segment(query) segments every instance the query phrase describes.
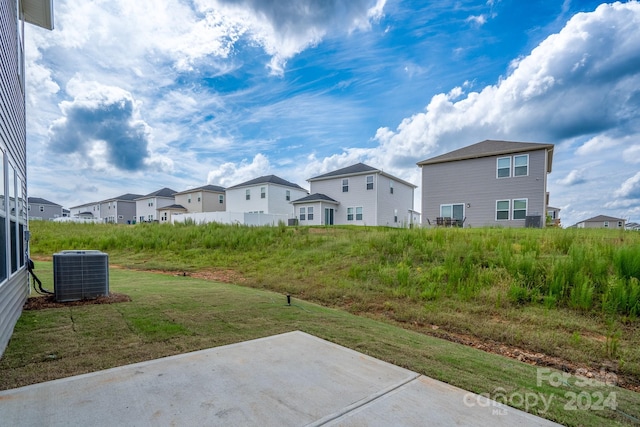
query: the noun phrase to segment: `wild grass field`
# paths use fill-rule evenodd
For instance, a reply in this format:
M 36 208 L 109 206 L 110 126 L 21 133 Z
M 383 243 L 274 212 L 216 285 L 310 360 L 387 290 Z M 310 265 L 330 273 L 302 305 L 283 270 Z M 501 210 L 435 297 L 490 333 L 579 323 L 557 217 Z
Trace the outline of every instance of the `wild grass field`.
M 550 366 L 569 372 L 587 372 L 596 376 L 611 373 L 618 385 L 637 390 L 640 383 L 640 233 L 609 230 L 515 229 L 397 229 L 362 227 L 244 227 L 240 226 L 140 224 L 133 226 L 31 222 L 31 253 L 35 259 L 50 260 L 54 252 L 70 249 L 96 249 L 108 252 L 111 265 L 134 270 L 161 271 L 228 282 L 292 296 L 294 301 L 305 300 L 425 335 L 431 335 L 526 362 L 532 366 Z M 467 373 L 473 379 L 458 385 L 471 389 L 488 374 L 480 370 Z M 435 371 L 428 374 L 455 384 L 457 375 Z M 406 360 L 402 355 L 391 356 L 393 345 L 389 345 L 386 361 Z M 565 423 L 581 425 L 588 423 L 563 419 Z M 360 344 L 374 355 L 379 350 Z M 402 366 L 413 366 L 412 355 Z M 452 357 L 451 364 L 460 364 L 459 358 Z

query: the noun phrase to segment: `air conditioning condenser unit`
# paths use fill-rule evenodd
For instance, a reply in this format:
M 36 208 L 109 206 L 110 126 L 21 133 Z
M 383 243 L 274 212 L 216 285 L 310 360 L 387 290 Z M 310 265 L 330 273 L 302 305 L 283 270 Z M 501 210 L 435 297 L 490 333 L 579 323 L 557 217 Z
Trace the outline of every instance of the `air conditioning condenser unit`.
M 87 299 L 94 299 L 100 296 L 107 296 L 109 292 L 109 279 L 108 254 L 95 250 L 68 250 L 53 254 L 54 284 L 55 301 L 66 302 Z

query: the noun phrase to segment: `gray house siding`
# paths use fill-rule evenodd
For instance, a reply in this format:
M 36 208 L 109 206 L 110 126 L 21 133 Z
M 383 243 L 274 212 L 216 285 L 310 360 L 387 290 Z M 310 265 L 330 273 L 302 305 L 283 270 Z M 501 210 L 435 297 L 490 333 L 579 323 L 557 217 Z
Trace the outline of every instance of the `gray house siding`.
M 63 216 L 63 210 L 62 206 L 56 205 L 49 205 L 34 203 L 29 203 L 28 212 L 29 210 L 29 220 L 52 220 Z
M 26 183 L 26 138 L 24 93 L 23 89 L 24 61 L 22 41 L 18 37 L 20 24 L 17 20 L 16 1 L 4 1 L 0 2 L 0 231 L 0 356 L 4 352 L 29 292 L 28 274 L 25 268 L 28 250 L 25 234 L 27 228 Z M 35 3 L 30 7 L 43 6 Z
M 462 204 L 465 226 L 490 226 L 525 227 L 525 219 L 511 219 L 513 210 L 513 199 L 527 199 L 526 215 L 540 215 L 544 225 L 546 197 L 547 157 L 546 150 L 537 150 L 517 154 L 529 154 L 528 176 L 497 177 L 497 158 L 515 156 L 507 153 L 503 156 L 485 157 L 425 165 L 422 166 L 422 186 L 423 190 L 422 211 L 423 223 L 434 222 L 437 217 L 441 216 L 440 209 L 442 204 Z M 503 200 L 509 200 L 510 215 L 508 220 L 496 220 L 496 203 Z

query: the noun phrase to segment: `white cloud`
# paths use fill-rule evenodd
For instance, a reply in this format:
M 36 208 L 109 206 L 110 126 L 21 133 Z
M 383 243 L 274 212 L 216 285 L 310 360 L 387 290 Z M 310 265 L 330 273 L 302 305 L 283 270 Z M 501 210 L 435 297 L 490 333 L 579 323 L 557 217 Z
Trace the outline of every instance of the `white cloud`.
M 624 181 L 620 188 L 614 192 L 614 196 L 624 198 L 636 199 L 640 199 L 640 172 L 638 172 L 633 176 Z
M 568 175 L 561 179 L 557 180 L 558 184 L 566 186 L 571 186 L 587 182 L 585 175 L 585 169 L 575 169 L 570 171 Z
M 640 144 L 636 144 L 629 147 L 623 151 L 623 157 L 626 162 L 635 164 L 636 163 L 640 163 Z
M 257 177 L 270 174 L 271 168 L 270 162 L 265 155 L 258 153 L 251 161 L 243 160 L 238 164 L 231 162 L 226 162 L 215 169 L 209 171 L 207 178 L 207 183 L 227 187 L 241 183 Z

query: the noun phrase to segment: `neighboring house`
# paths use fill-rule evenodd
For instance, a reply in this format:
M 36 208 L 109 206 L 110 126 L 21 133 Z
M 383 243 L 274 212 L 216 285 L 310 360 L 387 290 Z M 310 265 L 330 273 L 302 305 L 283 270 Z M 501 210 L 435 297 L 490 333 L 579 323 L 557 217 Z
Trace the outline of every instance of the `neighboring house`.
M 100 211 L 101 206 L 101 202 L 92 202 L 90 203 L 84 204 L 76 206 L 70 208 L 70 216 L 75 218 L 90 219 L 95 219 L 99 220 L 102 218 Z
M 160 223 L 172 223 L 172 219 L 173 215 L 187 213 L 187 210 L 182 205 L 176 204 L 172 204 L 158 209 L 158 219 Z
M 559 216 L 560 208 L 550 207 L 552 206 L 547 206 L 547 221 L 548 221 L 547 225 L 549 226 L 560 227 L 561 225 L 560 217 Z
M 166 187 L 141 197 L 135 200 L 136 204 L 136 213 L 138 222 L 150 222 L 157 221 L 159 217 L 158 210 L 166 206 L 169 206 L 175 204 L 175 199 L 174 195 L 176 191 Z
M 105 200 L 100 202 L 100 211 L 103 221 L 107 223 L 129 224 L 136 220 L 137 216 L 136 209 L 136 199 L 142 197 L 142 195 L 128 193 L 114 198 Z
M 52 220 L 56 218 L 60 218 L 65 216 L 65 209 L 60 205 L 41 198 L 32 197 L 28 197 L 28 211 L 30 220 Z
M 577 228 L 600 228 L 621 229 L 625 229 L 626 220 L 618 218 L 602 215 L 596 216 L 577 223 L 575 226 Z
M 336 223 L 336 213 L 340 204 L 339 202 L 323 194 L 315 193 L 292 202 L 297 220 L 299 225 L 332 225 Z
M 627 230 L 640 231 L 640 224 L 635 222 L 627 222 L 625 226 L 626 231 Z
M 309 192 L 296 184 L 292 183 L 274 175 L 269 175 L 253 179 L 231 187 L 227 188 L 226 192 L 227 198 L 227 212 L 234 213 L 259 213 L 281 215 L 290 215 L 294 212 L 290 202 L 307 196 Z
M 4 351 L 29 293 L 29 279 L 26 267 L 28 244 L 26 240 L 27 218 L 26 193 L 27 171 L 26 158 L 27 154 L 26 145 L 24 42 L 23 38 L 25 22 L 47 29 L 53 29 L 53 13 L 52 0 L 34 0 L 26 1 L 10 0 L 0 2 L 0 184 L 0 357 Z
M 338 225 L 345 224 L 379 226 L 404 227 L 410 226 L 417 218 L 417 213 L 413 210 L 414 192 L 416 186 L 380 170 L 362 163 L 359 163 L 308 179 L 312 196 L 294 200 L 295 212 L 300 225 Z M 314 216 L 309 219 L 309 208 Z
M 418 163 L 422 170 L 422 219 L 423 225 L 439 222 L 438 218 L 450 218 L 463 226 L 544 227 L 548 201 L 547 186 L 547 175 L 551 172 L 554 144 L 486 140 Z
M 204 186 L 179 192 L 174 194 L 174 203 L 185 208 L 188 213 L 215 212 L 226 211 L 226 205 L 225 188 L 213 185 L 206 185 Z M 166 213 L 163 210 L 162 214 Z

